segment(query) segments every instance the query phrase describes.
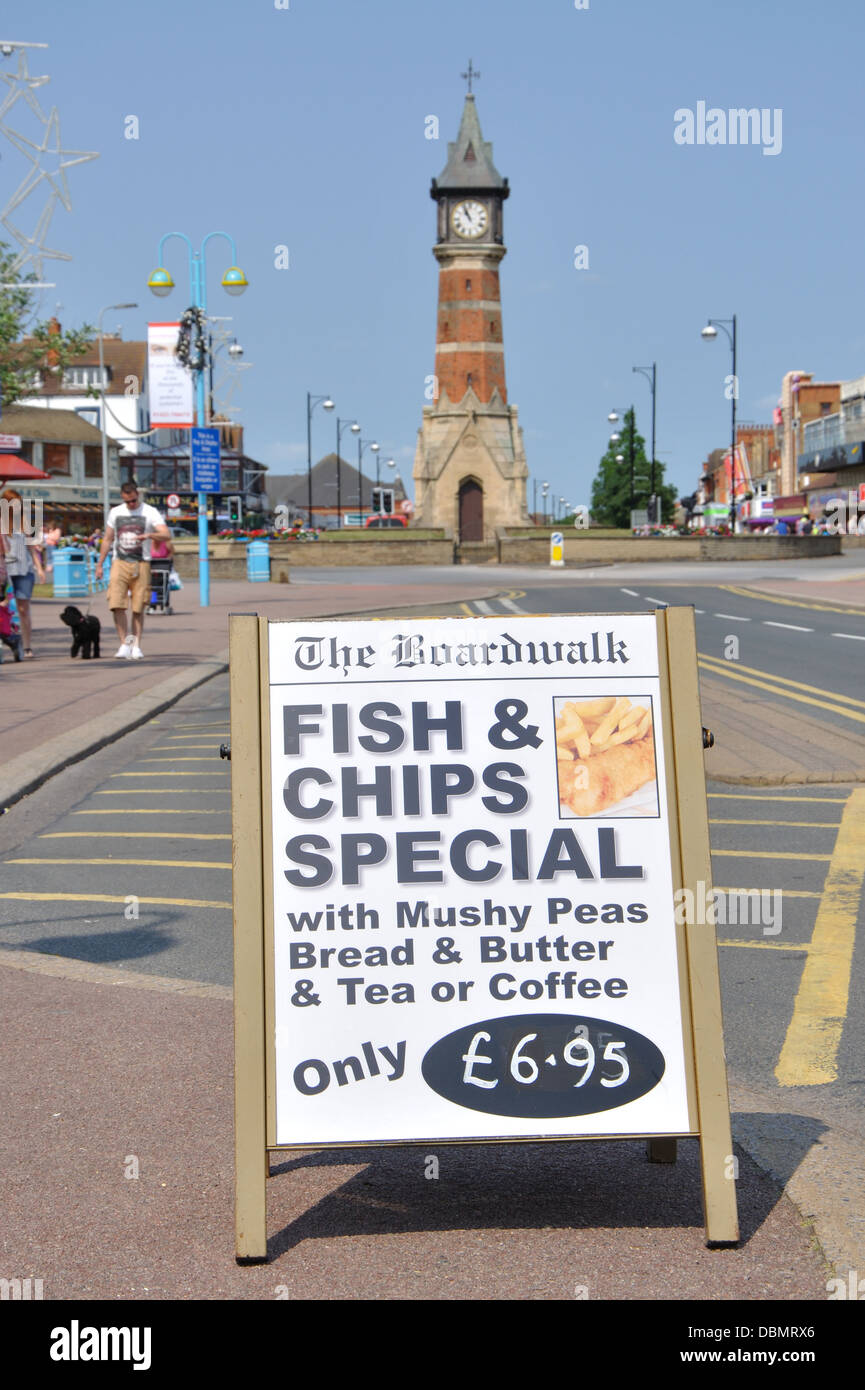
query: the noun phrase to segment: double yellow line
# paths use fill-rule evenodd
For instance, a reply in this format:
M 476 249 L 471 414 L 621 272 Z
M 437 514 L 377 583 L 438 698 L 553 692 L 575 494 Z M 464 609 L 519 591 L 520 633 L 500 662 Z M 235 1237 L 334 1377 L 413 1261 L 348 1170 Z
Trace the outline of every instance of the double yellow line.
M 864 616 L 865 612 L 862 608 L 851 605 L 846 607 L 837 606 L 824 603 L 790 598 L 767 593 L 760 590 L 726 584 L 717 586 L 721 589 L 755 600 L 816 611 L 840 613 L 849 616 Z
M 757 668 L 699 653 L 698 666 L 707 673 L 751 686 L 771 694 L 838 714 L 855 722 L 865 724 L 865 701 L 775 675 Z

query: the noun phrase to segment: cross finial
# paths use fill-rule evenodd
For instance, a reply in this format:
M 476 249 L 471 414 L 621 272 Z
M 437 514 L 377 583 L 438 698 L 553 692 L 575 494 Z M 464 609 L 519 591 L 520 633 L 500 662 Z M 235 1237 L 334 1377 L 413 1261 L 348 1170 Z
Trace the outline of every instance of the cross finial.
M 476 78 L 480 78 L 481 74 L 479 71 L 473 69 L 472 60 L 470 59 L 467 72 L 461 74 L 462 78 L 468 82 L 468 94 L 472 94 L 472 81 Z

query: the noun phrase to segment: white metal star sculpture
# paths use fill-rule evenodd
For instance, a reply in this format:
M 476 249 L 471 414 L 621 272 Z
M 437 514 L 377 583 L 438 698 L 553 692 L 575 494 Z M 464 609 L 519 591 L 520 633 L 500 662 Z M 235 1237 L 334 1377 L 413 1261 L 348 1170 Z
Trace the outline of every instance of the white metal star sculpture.
M 43 260 L 70 260 L 71 256 L 44 245 L 57 202 L 71 212 L 71 200 L 66 174 L 68 168 L 97 158 L 99 153 L 65 149 L 62 143 L 58 110 L 55 106 L 45 115 L 33 90 L 51 80 L 47 77 L 30 77 L 25 48 L 47 46 L 0 41 L 0 55 L 5 58 L 18 50 L 17 71 L 0 73 L 0 79 L 8 89 L 0 105 L 0 132 L 19 153 L 29 160 L 32 166 L 9 198 L 0 215 L 0 222 L 21 249 L 13 262 L 15 274 L 34 273 L 38 282 L 44 279 Z M 28 236 L 11 219 L 11 214 L 39 189 L 48 196 L 37 217 L 32 236 Z M 35 140 L 10 126 L 9 117 L 21 97 L 41 127 L 41 139 Z
M 21 48 L 18 58 L 17 73 L 0 73 L 0 80 L 10 88 L 0 105 L 0 125 L 6 114 L 19 99 L 23 96 L 31 110 L 40 121 L 45 122 L 46 119 L 37 99 L 33 94 L 33 89 L 43 85 L 51 79 L 47 76 L 31 77 L 28 70 L 26 53 Z

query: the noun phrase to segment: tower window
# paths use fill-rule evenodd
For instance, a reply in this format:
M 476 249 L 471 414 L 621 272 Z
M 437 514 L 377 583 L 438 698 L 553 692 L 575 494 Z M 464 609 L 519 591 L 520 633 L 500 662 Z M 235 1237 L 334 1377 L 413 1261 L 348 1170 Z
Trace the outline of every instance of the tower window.
M 467 388 L 471 388 L 473 383 L 472 373 L 467 373 Z
M 465 288 L 469 293 L 472 289 L 472 280 L 467 278 L 465 282 Z

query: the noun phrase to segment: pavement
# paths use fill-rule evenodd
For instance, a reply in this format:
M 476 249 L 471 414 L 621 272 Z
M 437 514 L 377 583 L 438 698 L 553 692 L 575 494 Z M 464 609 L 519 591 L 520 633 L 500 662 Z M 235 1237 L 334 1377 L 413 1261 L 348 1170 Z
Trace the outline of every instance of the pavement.
M 275 619 L 345 616 L 382 609 L 395 602 L 394 583 L 268 584 L 227 581 L 211 585 L 209 607 L 199 608 L 197 583 L 188 582 L 173 598 L 174 613 L 147 615 L 142 642 L 143 662 L 115 658 L 118 642 L 103 593 L 88 599 L 35 599 L 32 606 L 34 660 L 15 664 L 7 648 L 0 674 L 0 735 L 5 756 L 0 771 L 0 811 L 41 785 L 48 777 L 147 720 L 228 666 L 228 614 L 254 611 Z M 59 613 L 70 603 L 99 617 L 102 624 L 102 657 L 97 661 L 70 660 L 71 633 L 60 621 Z M 396 595 L 403 607 L 426 611 L 454 601 L 453 584 L 426 582 Z M 500 587 L 484 577 L 459 588 L 464 598 L 487 598 Z
M 34 600 L 34 661 L 14 665 L 7 649 L 0 677 L 0 736 L 5 750 L 16 750 L 0 767 L 0 812 L 60 770 L 134 728 L 228 666 L 228 614 L 255 611 L 276 618 L 313 618 L 410 608 L 425 613 L 454 609 L 455 600 L 489 599 L 504 591 L 517 572 L 573 584 L 574 578 L 546 570 L 470 573 L 458 566 L 431 580 L 429 571 L 369 582 L 368 574 L 353 573 L 343 582 L 315 571 L 288 585 L 229 581 L 212 584 L 210 607 L 199 608 L 197 583 L 189 582 L 174 598 L 175 613 L 147 616 L 143 641 L 145 661 L 133 663 L 113 658 L 118 645 L 103 594 L 94 595 L 88 606 L 103 622 L 103 657 L 97 662 L 69 661 L 70 634 L 58 616 L 70 600 Z M 794 711 L 762 692 L 733 687 L 702 672 L 703 720 L 715 735 L 716 747 L 706 754 L 706 774 L 718 780 L 747 785 L 848 781 L 865 778 L 865 761 L 853 768 L 849 737 L 810 713 Z M 747 566 L 700 566 L 700 578 L 683 585 L 683 601 L 691 601 L 690 584 L 737 582 L 743 587 L 779 600 L 858 610 L 865 608 L 865 569 L 797 566 L 788 577 L 778 578 L 778 565 Z M 609 566 L 599 572 L 612 581 L 623 567 Z M 88 599 L 77 603 L 86 612 Z
M 763 1172 L 737 1144 L 740 1247 L 710 1250 L 704 1245 L 698 1141 L 681 1141 L 676 1164 L 648 1164 L 643 1143 L 633 1141 L 323 1150 L 274 1154 L 268 1188 L 269 1263 L 237 1267 L 233 1247 L 233 1018 L 229 990 L 21 951 L 1 951 L 0 1006 L 13 1047 L 4 1049 L 4 1112 L 0 1138 L 4 1227 L 2 1276 L 43 1279 L 45 1300 L 301 1300 L 825 1300 L 829 1269 L 809 1223 L 784 1193 L 779 1179 Z
M 816 1116 L 808 1154 L 795 1149 L 777 1096 L 743 1087 L 732 1091 L 742 1241 L 737 1249 L 706 1250 L 703 1240 L 698 1142 L 682 1141 L 676 1165 L 648 1164 L 642 1142 L 407 1147 L 274 1154 L 268 1194 L 269 1264 L 239 1268 L 233 1260 L 232 993 L 224 986 L 174 979 L 26 950 L 0 951 L 0 1006 L 13 1046 L 4 1050 L 4 1111 L 0 1147 L 5 1227 L 0 1277 L 43 1279 L 45 1299 L 404 1299 L 825 1300 L 828 1277 L 847 1274 L 844 1231 L 815 1234 L 809 1182 L 825 1181 L 825 1164 L 858 1166 L 857 1156 L 823 1151 L 824 1126 Z M 226 667 L 228 613 L 256 610 L 274 617 L 320 617 L 414 606 L 423 613 L 454 605 L 455 583 L 418 582 L 395 598 L 394 584 L 213 585 L 211 608 L 199 610 L 195 584 L 186 584 L 176 613 L 147 619 L 143 663 L 69 661 L 67 631 L 56 618 L 65 601 L 35 602 L 34 661 L 0 670 L 0 733 L 17 754 L 0 768 L 0 806 L 7 807 L 76 761 L 142 723 Z M 460 599 L 487 599 L 503 589 L 496 575 L 461 576 Z M 814 601 L 852 604 L 850 578 L 807 587 Z M 738 712 L 717 707 L 716 734 L 741 737 L 741 706 Z M 117 650 L 113 634 L 104 626 L 106 654 Z M 429 1156 L 438 1159 L 438 1177 L 430 1181 Z

